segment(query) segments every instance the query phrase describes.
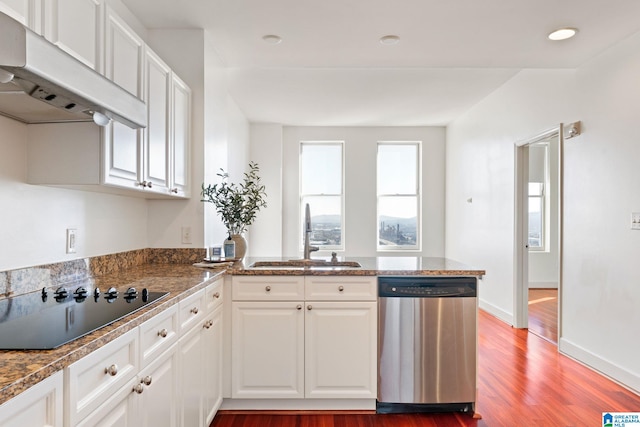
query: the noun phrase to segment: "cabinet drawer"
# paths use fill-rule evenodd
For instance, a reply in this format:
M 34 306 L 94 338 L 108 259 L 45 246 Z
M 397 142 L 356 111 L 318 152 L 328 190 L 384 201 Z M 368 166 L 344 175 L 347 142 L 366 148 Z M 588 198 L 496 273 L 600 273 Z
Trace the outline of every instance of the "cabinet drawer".
M 203 289 L 179 302 L 179 310 L 180 332 L 181 334 L 200 322 L 205 316 L 206 303 L 205 302 L 205 290 Z
M 377 282 L 375 277 L 347 276 L 307 276 L 305 279 L 305 300 L 328 301 L 344 300 L 357 301 L 372 301 L 377 300 Z
M 166 350 L 178 339 L 179 322 L 178 315 L 178 304 L 174 305 L 140 325 L 140 343 L 141 367 L 147 366 L 149 362 Z
M 69 416 L 69 425 L 75 425 L 97 408 L 114 393 L 132 379 L 138 371 L 138 328 L 135 328 L 74 363 L 65 369 L 65 379 L 66 411 Z
M 209 313 L 222 304 L 223 298 L 223 279 L 221 278 L 207 287 L 205 291 L 206 310 L 208 314 Z
M 259 301 L 279 300 L 282 301 L 298 301 L 304 299 L 304 277 L 294 276 L 237 276 L 232 279 L 232 300 Z

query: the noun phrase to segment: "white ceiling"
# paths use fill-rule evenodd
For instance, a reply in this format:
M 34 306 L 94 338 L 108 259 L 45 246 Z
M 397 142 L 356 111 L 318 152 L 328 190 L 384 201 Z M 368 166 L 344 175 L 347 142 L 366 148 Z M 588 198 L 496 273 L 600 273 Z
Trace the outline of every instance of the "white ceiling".
M 147 28 L 205 28 L 211 35 L 217 52 L 229 68 L 230 93 L 251 122 L 271 122 L 296 125 L 446 125 L 497 88 L 523 68 L 575 68 L 622 39 L 640 30 L 640 0 L 322 0 L 122 0 Z M 564 26 L 579 27 L 579 34 L 571 40 L 552 42 L 545 37 L 551 30 Z M 395 33 L 402 39 L 396 46 L 381 45 L 379 37 Z M 266 44 L 261 37 L 267 34 L 277 34 L 284 40 L 278 45 Z

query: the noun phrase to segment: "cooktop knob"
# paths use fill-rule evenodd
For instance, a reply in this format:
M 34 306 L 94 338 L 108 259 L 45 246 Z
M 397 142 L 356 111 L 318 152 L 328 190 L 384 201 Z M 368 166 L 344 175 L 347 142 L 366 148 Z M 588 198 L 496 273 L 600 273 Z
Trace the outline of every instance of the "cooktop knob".
M 106 293 L 105 294 L 105 299 L 110 303 L 114 301 L 117 298 L 118 292 L 115 287 L 110 287 Z
M 94 290 L 93 295 L 94 295 L 94 299 L 97 301 L 99 299 L 100 295 L 100 290 L 97 286 Z
M 48 296 L 47 291 L 45 287 L 43 287 L 41 293 L 42 301 L 45 302 L 47 300 Z
M 55 299 L 60 302 L 62 300 L 66 299 L 66 298 L 68 295 L 68 291 L 63 287 L 59 287 L 54 293 Z

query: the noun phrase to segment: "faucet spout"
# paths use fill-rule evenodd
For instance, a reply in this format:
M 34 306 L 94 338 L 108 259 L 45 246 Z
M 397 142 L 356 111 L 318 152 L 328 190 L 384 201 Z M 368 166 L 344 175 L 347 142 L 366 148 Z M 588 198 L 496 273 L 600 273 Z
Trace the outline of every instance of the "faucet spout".
M 310 238 L 312 230 L 311 226 L 310 205 L 307 203 L 305 207 L 305 225 L 304 248 L 304 255 L 303 260 L 310 260 L 311 258 L 310 253 L 314 251 L 318 251 L 319 247 L 310 245 Z

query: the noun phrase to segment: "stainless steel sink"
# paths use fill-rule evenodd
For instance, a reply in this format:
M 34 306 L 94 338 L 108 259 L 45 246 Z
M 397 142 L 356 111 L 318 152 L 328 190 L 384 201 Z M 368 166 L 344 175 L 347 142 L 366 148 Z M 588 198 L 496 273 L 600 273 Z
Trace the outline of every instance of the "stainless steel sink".
M 304 267 L 313 268 L 361 268 L 361 266 L 358 262 L 352 261 L 337 261 L 315 260 L 293 259 L 295 260 L 271 261 L 258 261 L 252 264 L 249 268 L 275 268 L 279 269 L 286 268 L 306 268 Z

